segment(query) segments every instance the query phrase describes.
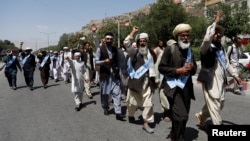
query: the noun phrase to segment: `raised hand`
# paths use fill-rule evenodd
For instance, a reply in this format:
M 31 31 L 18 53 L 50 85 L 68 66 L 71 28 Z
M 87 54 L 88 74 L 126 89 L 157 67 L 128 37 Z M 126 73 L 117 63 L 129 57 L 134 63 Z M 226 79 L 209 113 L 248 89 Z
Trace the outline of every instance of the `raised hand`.
M 20 43 L 20 48 L 22 48 L 23 42 Z
M 139 27 L 135 26 L 134 25 L 133 30 L 134 32 L 138 32 L 139 31 Z
M 92 24 L 91 28 L 92 30 L 92 32 L 96 32 L 97 28 L 95 24 Z
M 222 10 L 218 10 L 216 16 L 215 21 L 213 22 L 218 23 L 223 15 L 223 11 Z

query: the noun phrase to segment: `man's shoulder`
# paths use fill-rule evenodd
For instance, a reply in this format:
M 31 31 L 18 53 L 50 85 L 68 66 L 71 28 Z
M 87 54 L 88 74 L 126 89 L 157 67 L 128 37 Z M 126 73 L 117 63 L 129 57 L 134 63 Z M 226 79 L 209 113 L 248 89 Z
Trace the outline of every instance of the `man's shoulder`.
M 230 44 L 232 45 L 228 46 L 228 48 L 235 48 L 237 46 L 234 44 Z

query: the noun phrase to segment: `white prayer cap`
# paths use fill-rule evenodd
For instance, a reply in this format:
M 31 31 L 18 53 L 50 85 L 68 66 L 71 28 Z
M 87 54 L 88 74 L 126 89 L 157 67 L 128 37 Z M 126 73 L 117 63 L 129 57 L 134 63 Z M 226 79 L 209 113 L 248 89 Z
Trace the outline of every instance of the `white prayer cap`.
M 174 41 L 176 40 L 171 39 L 166 42 L 167 46 L 170 46 L 178 42 Z
M 6 49 L 6 54 L 8 55 L 12 54 L 12 50 L 8 49 L 7 51 Z
M 81 53 L 80 52 L 76 52 L 75 51 L 74 56 L 81 56 Z
M 149 38 L 147 33 L 141 33 L 136 36 L 136 41 L 139 39 L 146 39 L 148 41 Z
M 114 35 L 112 34 L 114 33 L 108 32 L 106 33 L 105 34 L 105 38 L 113 38 Z
M 186 32 L 188 31 L 189 33 L 192 29 L 191 26 L 189 24 L 181 23 L 182 24 L 178 24 L 174 29 L 173 31 L 173 35 L 176 39 L 176 37 L 179 33 Z
M 54 50 L 50 50 L 50 53 L 54 52 L 52 51 Z
M 55 51 L 52 53 L 56 54 L 59 52 Z
M 67 47 L 63 47 L 63 49 L 70 49 Z
M 133 42 L 132 45 L 133 48 L 137 48 L 136 42 Z
M 32 51 L 33 50 L 29 47 L 27 47 L 26 46 L 25 51 L 30 50 Z
M 85 40 L 85 37 L 84 36 L 79 39 L 81 40 Z

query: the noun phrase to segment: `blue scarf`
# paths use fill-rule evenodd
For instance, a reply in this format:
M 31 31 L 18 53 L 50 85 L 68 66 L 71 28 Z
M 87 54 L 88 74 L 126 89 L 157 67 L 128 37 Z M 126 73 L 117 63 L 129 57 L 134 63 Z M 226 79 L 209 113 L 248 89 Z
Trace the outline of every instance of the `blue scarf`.
M 40 63 L 40 67 L 43 67 L 44 65 L 47 61 L 49 57 L 49 55 L 46 55 L 43 60 L 41 64 Z
M 6 64 L 6 68 L 8 68 L 12 63 L 13 65 L 14 60 L 15 62 L 16 56 L 12 56 L 12 57 Z
M 171 77 L 165 76 L 166 80 L 166 82 L 169 86 L 171 89 L 176 87 L 177 86 L 182 89 L 184 88 L 187 81 L 190 75 L 184 76 L 185 75 L 180 75 L 178 79 Z M 187 56 L 186 61 L 186 63 L 188 63 L 192 61 L 192 53 L 190 48 L 188 48 Z
M 23 66 L 24 65 L 29 57 L 30 55 L 31 54 L 27 55 L 22 61 Z
M 134 79 L 139 79 L 143 74 L 149 70 L 149 69 L 153 64 L 153 59 L 150 53 L 148 53 L 148 60 L 139 68 L 135 71 L 132 65 L 130 57 L 127 63 L 128 67 L 128 72 L 131 79 L 136 78 Z M 138 52 L 136 56 L 138 56 L 139 53 Z
M 217 56 L 219 61 L 222 66 L 225 72 L 226 70 L 226 58 L 224 53 L 223 50 L 217 50 L 216 53 Z M 215 45 L 211 43 L 211 47 L 213 48 L 217 47 Z

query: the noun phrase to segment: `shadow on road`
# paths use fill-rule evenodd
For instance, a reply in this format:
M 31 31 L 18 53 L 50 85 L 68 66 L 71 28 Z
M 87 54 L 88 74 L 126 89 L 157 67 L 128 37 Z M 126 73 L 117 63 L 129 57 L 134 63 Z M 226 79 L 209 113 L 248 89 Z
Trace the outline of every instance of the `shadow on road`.
M 93 92 L 92 95 L 93 96 L 101 94 L 100 93 L 98 90 L 97 92 Z
M 188 141 L 192 141 L 197 139 L 198 137 L 198 135 L 199 131 L 191 127 L 187 127 L 186 130 L 185 135 L 186 139 L 184 140 Z
M 27 86 L 25 85 L 21 86 L 17 86 L 17 89 L 27 88 Z
M 88 105 L 92 104 L 96 105 L 96 101 L 94 100 L 91 101 L 83 103 L 83 107 L 87 107 Z

